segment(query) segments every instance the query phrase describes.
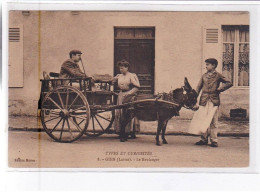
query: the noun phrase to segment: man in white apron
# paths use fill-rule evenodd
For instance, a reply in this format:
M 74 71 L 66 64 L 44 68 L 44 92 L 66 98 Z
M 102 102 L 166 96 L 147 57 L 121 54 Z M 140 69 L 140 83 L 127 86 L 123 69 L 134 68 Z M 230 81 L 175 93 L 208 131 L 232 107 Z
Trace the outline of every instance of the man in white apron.
M 217 60 L 213 58 L 208 58 L 210 59 L 205 60 L 207 72 L 203 74 L 198 84 L 196 91 L 198 94 L 202 91 L 199 103 L 198 111 L 194 115 L 189 128 L 189 133 L 201 135 L 201 140 L 194 145 L 208 145 L 208 137 L 210 137 L 211 145 L 213 147 L 218 147 L 217 131 L 218 113 L 218 108 L 220 104 L 220 96 L 219 98 L 220 93 L 232 87 L 232 83 L 226 78 L 221 74 L 216 71 L 216 68 L 218 64 Z M 221 82 L 224 83 L 222 87 L 219 87 Z

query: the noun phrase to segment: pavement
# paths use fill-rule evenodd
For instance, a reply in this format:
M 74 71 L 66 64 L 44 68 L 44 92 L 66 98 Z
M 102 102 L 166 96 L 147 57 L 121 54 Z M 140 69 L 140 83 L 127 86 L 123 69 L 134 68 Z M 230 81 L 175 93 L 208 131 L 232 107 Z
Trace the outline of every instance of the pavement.
M 230 120 L 219 120 L 218 124 L 219 136 L 229 136 L 248 137 L 249 135 L 249 123 L 248 121 Z M 9 125 L 9 131 L 30 131 L 39 132 L 43 131 L 42 125 L 39 117 L 27 116 L 10 116 L 8 121 Z M 175 117 L 170 120 L 169 121 L 167 127 L 166 134 L 171 135 L 186 135 L 190 136 L 193 135 L 188 133 L 188 128 L 191 120 L 178 118 L 179 117 Z M 138 134 L 145 134 L 150 135 L 156 134 L 157 125 L 157 121 L 151 122 L 146 122 L 140 121 L 141 130 Z
M 176 136 L 172 135 L 166 136 L 168 143 L 160 146 L 155 146 L 155 136 L 151 135 L 137 135 L 137 139 L 130 139 L 126 142 L 122 143 L 115 134 L 105 134 L 97 138 L 91 138 L 84 135 L 78 140 L 72 143 L 61 143 L 53 141 L 46 133 L 38 132 L 16 131 L 9 131 L 8 136 L 8 163 L 10 168 L 105 168 L 131 168 L 136 171 L 136 168 L 188 168 L 192 167 L 201 168 L 225 168 L 229 167 L 238 168 L 245 168 L 249 166 L 249 137 L 219 137 L 219 147 L 215 148 L 207 145 L 199 146 L 193 145 L 200 137 L 186 136 Z M 216 169 L 217 173 L 222 170 Z
M 157 126 L 157 122 L 141 122 L 141 130 L 136 139 L 130 139 L 125 143 L 120 142 L 117 134 L 104 134 L 96 138 L 90 137 L 84 135 L 72 143 L 60 143 L 56 142 L 43 131 L 40 118 L 24 116 L 17 117 L 9 117 L 8 150 L 8 165 L 12 168 L 110 168 L 172 168 L 176 167 L 181 168 L 199 167 L 203 168 L 224 167 L 249 167 L 249 123 L 240 121 L 227 121 L 221 120 L 219 123 L 219 148 L 214 148 L 208 145 L 200 146 L 193 145 L 200 138 L 187 133 L 190 121 L 178 118 L 171 119 L 168 123 L 166 137 L 168 144 L 163 144 L 160 146 L 155 146 L 155 135 Z

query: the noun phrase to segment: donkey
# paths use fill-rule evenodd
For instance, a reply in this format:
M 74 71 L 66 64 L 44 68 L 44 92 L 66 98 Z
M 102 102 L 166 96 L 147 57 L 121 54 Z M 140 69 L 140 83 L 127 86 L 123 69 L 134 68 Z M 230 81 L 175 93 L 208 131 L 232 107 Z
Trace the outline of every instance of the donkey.
M 184 82 L 184 86 L 176 89 L 167 93 L 163 93 L 160 95 L 154 96 L 156 99 L 171 102 L 175 106 L 171 106 L 165 103 L 160 103 L 156 101 L 153 103 L 146 102 L 138 104 L 132 108 L 127 107 L 123 108 L 123 113 L 121 121 L 120 137 L 120 141 L 123 142 L 127 140 L 127 136 L 125 132 L 125 128 L 128 123 L 136 116 L 139 120 L 146 121 L 154 121 L 158 120 L 158 124 L 156 136 L 156 145 L 160 146 L 159 136 L 162 130 L 162 137 L 163 144 L 168 144 L 165 138 L 165 134 L 168 121 L 170 119 L 174 116 L 179 116 L 179 112 L 182 107 L 184 107 L 188 109 L 192 109 L 197 102 L 197 97 L 198 95 L 194 89 L 190 85 L 187 78 L 185 76 Z M 140 100 L 151 99 L 143 96 L 137 96 L 134 100 Z

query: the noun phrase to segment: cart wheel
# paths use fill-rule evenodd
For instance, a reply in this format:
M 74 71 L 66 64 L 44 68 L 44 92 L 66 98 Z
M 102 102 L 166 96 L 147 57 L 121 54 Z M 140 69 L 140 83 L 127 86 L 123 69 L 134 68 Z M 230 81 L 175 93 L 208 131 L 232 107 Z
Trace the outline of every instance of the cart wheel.
M 89 105 L 85 96 L 77 89 L 73 87 L 69 86 L 61 86 L 51 91 L 47 94 L 42 102 L 41 117 L 41 121 L 44 129 L 50 137 L 56 141 L 64 143 L 69 143 L 74 141 L 78 139 L 83 135 L 87 128 L 89 123 L 90 113 Z
M 112 111 L 91 111 L 91 116 L 89 126 L 87 130 L 85 132 L 86 135 L 92 137 L 96 137 L 101 135 L 105 133 L 109 133 L 109 129 L 110 129 L 113 123 L 115 116 L 115 111 L 114 110 Z

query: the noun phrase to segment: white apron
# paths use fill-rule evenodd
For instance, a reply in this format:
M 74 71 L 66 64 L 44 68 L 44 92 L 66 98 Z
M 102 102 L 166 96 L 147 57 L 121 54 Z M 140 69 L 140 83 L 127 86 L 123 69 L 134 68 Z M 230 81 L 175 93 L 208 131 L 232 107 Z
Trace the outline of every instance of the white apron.
M 208 101 L 206 105 L 207 106 L 199 106 L 199 107 L 198 111 L 195 112 L 192 120 L 189 127 L 188 133 L 200 135 L 204 134 L 210 126 L 210 125 L 215 114 L 218 109 L 218 106 L 214 106 L 212 102 L 210 101 Z

